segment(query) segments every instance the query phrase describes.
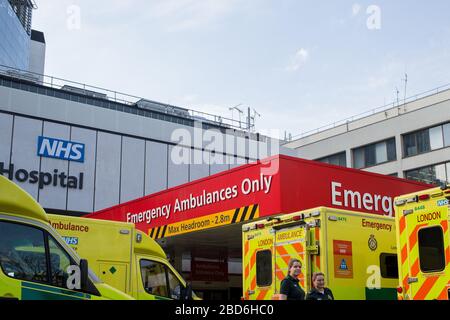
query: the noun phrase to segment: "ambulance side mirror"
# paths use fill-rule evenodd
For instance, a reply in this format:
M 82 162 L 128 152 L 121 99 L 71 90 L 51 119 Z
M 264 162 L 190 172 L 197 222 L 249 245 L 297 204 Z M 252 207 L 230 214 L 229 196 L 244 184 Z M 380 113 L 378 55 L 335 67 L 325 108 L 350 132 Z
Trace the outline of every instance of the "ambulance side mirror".
M 88 265 L 88 261 L 85 259 L 81 259 L 80 262 L 81 283 L 81 289 L 84 291 L 88 291 L 90 287 L 89 284 L 88 269 L 89 271 Z
M 193 294 L 192 285 L 190 283 L 186 283 L 186 287 L 182 289 L 180 300 L 193 300 L 193 299 L 192 292 Z

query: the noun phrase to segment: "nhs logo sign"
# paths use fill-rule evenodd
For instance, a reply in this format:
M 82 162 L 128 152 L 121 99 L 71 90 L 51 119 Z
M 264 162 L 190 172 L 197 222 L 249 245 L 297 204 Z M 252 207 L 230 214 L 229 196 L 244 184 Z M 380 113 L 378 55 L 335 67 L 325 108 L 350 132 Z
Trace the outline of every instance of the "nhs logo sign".
M 64 160 L 84 163 L 85 149 L 85 145 L 81 143 L 51 138 L 40 136 L 38 139 L 38 156 L 53 158 Z

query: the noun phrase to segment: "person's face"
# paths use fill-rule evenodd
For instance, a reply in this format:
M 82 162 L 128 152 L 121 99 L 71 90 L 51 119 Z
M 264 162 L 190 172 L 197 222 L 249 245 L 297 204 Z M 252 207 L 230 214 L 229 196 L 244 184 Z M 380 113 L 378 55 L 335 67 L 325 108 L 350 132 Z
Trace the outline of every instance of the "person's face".
M 315 288 L 319 289 L 323 289 L 325 285 L 324 276 L 320 275 L 318 276 L 317 276 L 314 282 L 314 284 Z
M 295 262 L 292 266 L 289 271 L 291 276 L 296 278 L 300 275 L 301 271 L 301 264 L 299 262 Z

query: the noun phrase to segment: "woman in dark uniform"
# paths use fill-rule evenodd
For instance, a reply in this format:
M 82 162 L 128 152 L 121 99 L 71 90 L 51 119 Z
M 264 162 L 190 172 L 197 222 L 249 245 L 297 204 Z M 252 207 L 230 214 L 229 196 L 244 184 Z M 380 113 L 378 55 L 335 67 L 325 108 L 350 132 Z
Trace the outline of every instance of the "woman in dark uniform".
M 305 300 L 305 294 L 304 290 L 300 287 L 298 277 L 300 275 L 302 266 L 300 261 L 296 259 L 291 259 L 288 265 L 288 274 L 286 278 L 281 282 L 280 297 L 281 300 Z
M 306 298 L 306 300 L 334 300 L 334 297 L 332 291 L 328 288 L 325 287 L 324 273 L 318 272 L 314 273 L 312 279 L 314 288 L 309 292 Z

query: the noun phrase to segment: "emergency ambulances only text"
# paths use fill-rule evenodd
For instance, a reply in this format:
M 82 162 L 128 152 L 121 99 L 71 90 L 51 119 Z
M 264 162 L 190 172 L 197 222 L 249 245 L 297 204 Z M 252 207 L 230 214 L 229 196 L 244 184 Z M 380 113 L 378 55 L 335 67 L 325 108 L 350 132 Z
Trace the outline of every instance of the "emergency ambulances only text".
M 234 185 L 230 187 L 226 187 L 215 191 L 209 192 L 205 190 L 200 194 L 195 195 L 191 194 L 185 199 L 176 198 L 173 204 L 167 204 L 140 212 L 135 214 L 128 212 L 126 216 L 127 222 L 136 223 L 140 223 L 145 222 L 149 224 L 156 219 L 162 218 L 169 219 L 172 213 L 179 213 L 191 210 L 237 198 L 241 194 L 246 196 L 255 193 L 262 192 L 265 194 L 269 194 L 271 190 L 273 180 L 273 176 L 268 176 L 261 174 L 258 179 L 253 179 L 247 178 L 243 180 L 240 185 Z

